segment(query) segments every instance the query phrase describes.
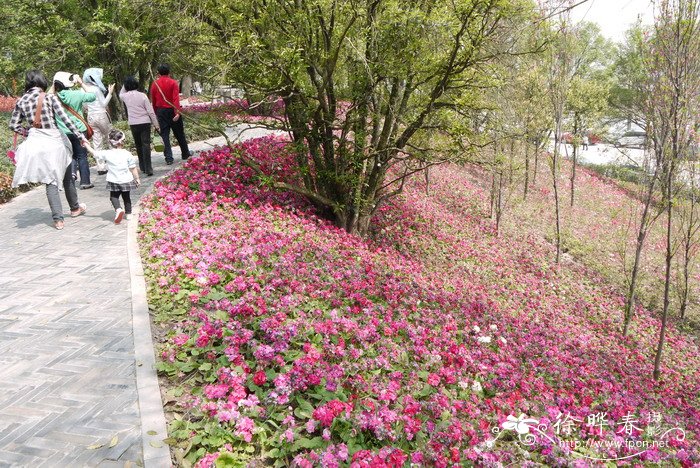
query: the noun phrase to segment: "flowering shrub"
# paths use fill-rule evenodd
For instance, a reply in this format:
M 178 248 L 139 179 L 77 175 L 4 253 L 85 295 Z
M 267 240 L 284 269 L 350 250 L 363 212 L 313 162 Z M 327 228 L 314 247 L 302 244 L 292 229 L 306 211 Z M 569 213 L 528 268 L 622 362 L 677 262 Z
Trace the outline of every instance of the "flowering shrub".
M 449 166 L 434 169 L 429 197 L 418 179 L 409 183 L 403 196 L 380 209 L 372 242 L 352 236 L 321 219 L 301 196 L 268 190 L 267 176 L 293 179 L 293 161 L 283 139 L 267 138 L 245 142 L 234 150 L 216 149 L 202 154 L 156 186 L 144 203 L 140 234 L 149 282 L 149 299 L 168 332 L 160 350 L 159 371 L 170 380 L 167 402 L 176 408 L 169 432 L 176 454 L 202 467 L 258 463 L 282 466 L 401 466 L 408 464 L 439 466 L 533 464 L 586 466 L 585 457 L 613 458 L 631 455 L 630 446 L 568 448 L 555 424 L 565 414 L 582 421 L 591 413 L 605 413 L 609 427 L 579 427 L 573 434 L 582 440 L 613 442 L 620 438 L 619 425 L 631 412 L 641 419 L 658 413 L 661 426 L 685 429 L 686 438 L 647 452 L 635 460 L 690 465 L 700 462 L 697 440 L 700 423 L 700 355 L 696 345 L 672 329 L 669 334 L 662 382 L 651 381 L 651 356 L 659 322 L 642 310 L 637 334 L 623 340 L 617 332 L 622 298 L 581 267 L 558 271 L 548 263 L 552 247 L 532 235 L 497 236 L 481 211 L 488 198 L 461 167 Z M 515 436 L 527 434 L 531 419 L 511 416 L 524 413 L 544 424 L 543 437 L 525 451 L 513 436 L 493 431 L 499 427 L 516 429 Z M 240 150 L 259 161 L 268 175 L 257 177 L 236 158 Z M 639 431 L 631 436 L 641 440 L 650 436 Z
M 11 112 L 13 111 L 18 98 L 10 96 L 4 96 L 0 95 L 0 112 Z
M 271 100 L 261 103 L 255 103 L 251 104 L 247 99 L 232 99 L 225 102 L 209 103 L 194 103 L 186 107 L 189 112 L 198 113 L 215 114 L 222 120 L 230 125 L 243 122 L 269 124 L 281 121 L 284 117 L 284 103 L 282 99 Z

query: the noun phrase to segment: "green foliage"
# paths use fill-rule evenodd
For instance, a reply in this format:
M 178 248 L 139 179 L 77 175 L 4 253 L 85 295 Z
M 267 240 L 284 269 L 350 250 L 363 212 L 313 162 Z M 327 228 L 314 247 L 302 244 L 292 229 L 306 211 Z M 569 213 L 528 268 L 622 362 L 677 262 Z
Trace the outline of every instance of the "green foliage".
M 333 210 L 339 225 L 351 231 L 365 232 L 370 215 L 396 187 L 385 181 L 388 168 L 401 158 L 409 171 L 425 163 L 466 156 L 464 151 L 455 151 L 454 140 L 470 142 L 478 135 L 477 129 L 464 123 L 463 117 L 478 112 L 483 105 L 482 90 L 497 84 L 490 67 L 517 43 L 513 31 L 529 19 L 533 4 L 527 1 L 504 1 L 462 0 L 447 3 L 434 0 L 421 3 L 387 0 L 364 4 L 348 1 L 313 0 L 304 2 L 245 0 L 212 1 L 200 0 L 189 5 L 194 17 L 229 50 L 228 59 L 220 69 L 230 80 L 246 90 L 252 98 L 274 94 L 284 97 L 289 131 L 301 149 L 298 161 L 306 193 L 317 204 Z M 467 144 L 466 148 L 472 152 L 476 146 Z
M 4 0 L 0 6 L 0 14 L 3 19 L 3 33 L 0 37 L 0 94 L 17 95 L 23 90 L 23 76 L 28 69 L 35 68 L 43 70 L 49 78 L 57 71 L 62 70 L 80 73 L 86 68 L 97 66 L 104 68 L 106 82 L 121 82 L 126 75 L 138 76 L 142 84 L 150 80 L 152 67 L 163 61 L 171 62 L 174 74 L 181 76 L 186 74 L 203 77 L 212 58 L 216 56 L 216 47 L 200 43 L 194 44 L 188 39 L 197 34 L 205 41 L 206 37 L 194 29 L 199 26 L 183 8 L 180 2 L 173 0 L 114 0 L 107 2 L 92 0 L 66 0 L 58 2 L 29 2 L 22 0 Z

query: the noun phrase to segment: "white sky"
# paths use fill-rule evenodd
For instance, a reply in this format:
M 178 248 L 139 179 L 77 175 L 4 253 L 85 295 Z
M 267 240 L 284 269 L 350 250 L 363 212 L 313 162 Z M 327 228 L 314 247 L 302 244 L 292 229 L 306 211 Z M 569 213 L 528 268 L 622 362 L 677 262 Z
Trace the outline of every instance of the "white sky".
M 577 21 L 585 20 L 596 23 L 600 26 L 602 34 L 608 38 L 620 42 L 624 39 L 624 33 L 637 19 L 641 15 L 643 22 L 647 24 L 651 24 L 653 17 L 653 9 L 652 0 L 588 0 L 587 2 L 573 9 L 571 13 L 572 20 Z

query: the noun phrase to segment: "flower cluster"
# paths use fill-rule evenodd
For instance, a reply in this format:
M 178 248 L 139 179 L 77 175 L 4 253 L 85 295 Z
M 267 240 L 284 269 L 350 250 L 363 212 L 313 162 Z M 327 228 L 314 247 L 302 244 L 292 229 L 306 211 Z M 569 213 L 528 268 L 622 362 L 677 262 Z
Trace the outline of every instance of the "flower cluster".
M 560 440 L 553 421 L 563 413 L 583 421 L 592 412 L 607 414 L 608 427 L 579 427 L 573 435 L 584 440 L 616 440 L 621 421 L 632 412 L 642 419 L 659 413 L 659 427 L 682 427 L 688 436 L 646 456 L 687 466 L 700 462 L 697 439 L 700 428 L 700 353 L 694 343 L 672 328 L 669 332 L 662 382 L 651 380 L 652 358 L 659 321 L 642 309 L 635 335 L 624 339 L 618 334 L 622 297 L 584 268 L 561 270 L 550 264 L 551 246 L 527 232 L 499 237 L 482 213 L 489 199 L 464 167 L 445 166 L 431 170 L 431 196 L 418 179 L 408 182 L 403 196 L 379 209 L 371 241 L 348 234 L 319 217 L 303 197 L 271 190 L 239 160 L 240 151 L 259 162 L 267 173 L 294 181 L 294 159 L 281 138 L 248 141 L 233 150 L 219 148 L 202 154 L 156 185 L 142 212 L 140 236 L 150 285 L 149 300 L 170 330 L 162 346 L 160 369 L 180 396 L 181 417 L 173 422 L 170 435 L 191 449 L 187 458 L 206 468 L 222 457 L 307 466 L 489 465 L 523 463 L 524 451 L 515 441 L 494 440 L 493 430 L 514 414 L 526 414 L 548 424 L 548 438 Z M 526 455 L 533 463 L 566 465 L 571 451 L 544 438 Z M 624 445 L 590 450 L 602 458 L 624 457 L 630 450 Z

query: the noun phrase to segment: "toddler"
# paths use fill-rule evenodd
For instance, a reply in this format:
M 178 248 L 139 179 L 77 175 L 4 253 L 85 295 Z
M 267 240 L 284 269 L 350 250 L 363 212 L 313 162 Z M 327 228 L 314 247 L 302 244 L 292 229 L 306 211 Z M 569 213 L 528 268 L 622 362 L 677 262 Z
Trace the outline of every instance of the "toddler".
M 119 224 L 126 214 L 128 220 L 131 216 L 132 206 L 130 195 L 130 191 L 140 186 L 140 180 L 136 158 L 127 150 L 123 148 L 123 143 L 125 139 L 124 133 L 116 129 L 112 129 L 109 133 L 108 137 L 110 145 L 113 149 L 108 150 L 96 151 L 89 148 L 97 161 L 106 164 L 107 170 L 107 188 L 110 192 L 110 200 L 115 210 L 114 224 Z M 124 209 L 121 208 L 120 201 L 120 195 L 124 202 Z

